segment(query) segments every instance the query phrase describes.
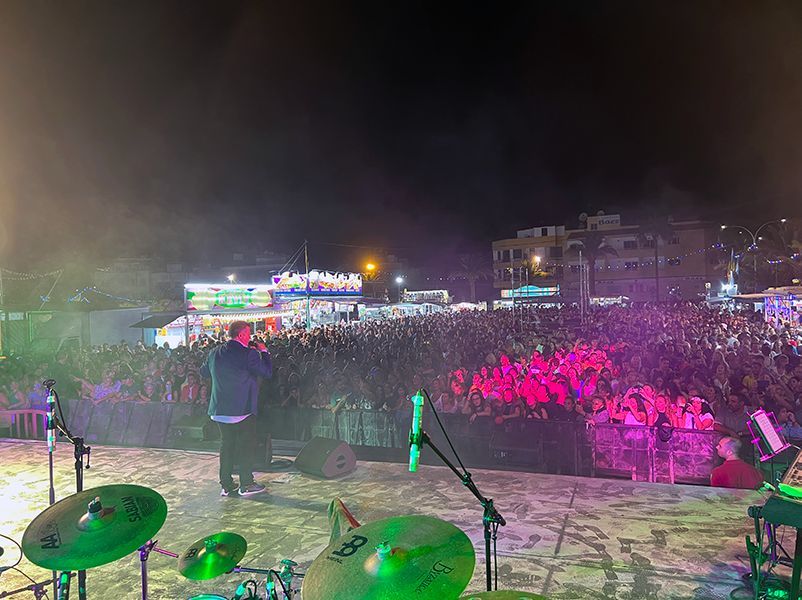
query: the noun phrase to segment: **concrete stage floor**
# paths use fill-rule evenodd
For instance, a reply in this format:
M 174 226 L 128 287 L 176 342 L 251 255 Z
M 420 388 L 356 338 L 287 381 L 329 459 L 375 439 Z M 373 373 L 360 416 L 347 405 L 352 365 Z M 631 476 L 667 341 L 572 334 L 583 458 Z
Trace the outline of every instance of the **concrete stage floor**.
M 745 511 L 750 504 L 762 503 L 762 493 L 713 488 L 495 471 L 477 469 L 472 472 L 481 492 L 494 499 L 509 524 L 499 531 L 499 587 L 531 591 L 555 599 L 682 599 L 715 600 L 728 597 L 748 568 L 744 539 L 753 529 Z M 363 523 L 388 516 L 417 513 L 440 517 L 457 525 L 472 538 L 478 557 L 469 591 L 483 590 L 484 571 L 481 509 L 472 496 L 445 467 L 422 466 L 417 474 L 407 473 L 405 465 L 360 462 L 356 472 L 339 480 L 319 480 L 294 472 L 257 474 L 257 480 L 268 485 L 269 493 L 247 498 L 221 498 L 217 482 L 217 458 L 215 454 L 168 450 L 97 447 L 92 450 L 91 469 L 86 472 L 85 488 L 114 483 L 130 483 L 154 488 L 166 498 L 169 513 L 165 524 L 157 537 L 161 548 L 180 553 L 199 537 L 225 530 L 243 534 L 250 546 L 242 565 L 267 568 L 276 566 L 281 558 L 293 558 L 305 568 L 328 543 L 327 504 L 332 497 L 340 496 Z M 43 442 L 0 441 L 0 532 L 20 541 L 27 524 L 47 506 L 47 448 Z M 226 575 L 212 581 L 192 582 L 179 576 L 173 559 L 154 553 L 149 560 L 151 599 L 185 599 L 200 592 L 232 596 L 243 575 Z M 139 598 L 139 563 L 136 553 L 88 572 L 88 598 L 125 600 Z M 72 447 L 60 442 L 56 454 L 57 500 L 74 491 Z M 10 590 L 26 584 L 24 578 L 13 570 L 0 574 L 0 590 Z M 0 541 L 6 552 L 0 559 L 0 567 L 12 563 L 18 553 L 5 539 Z M 23 559 L 20 568 L 39 581 L 49 574 Z M 31 593 L 22 593 L 17 598 L 34 598 Z

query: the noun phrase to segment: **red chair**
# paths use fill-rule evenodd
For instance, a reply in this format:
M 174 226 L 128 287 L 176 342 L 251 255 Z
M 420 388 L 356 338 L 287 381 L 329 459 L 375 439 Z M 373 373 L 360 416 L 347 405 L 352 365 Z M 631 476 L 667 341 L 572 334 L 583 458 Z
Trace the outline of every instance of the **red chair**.
M 21 439 L 44 439 L 47 425 L 47 412 L 43 410 L 33 409 L 21 409 L 17 410 L 6 410 L 0 411 L 0 435 L 7 433 L 9 437 Z

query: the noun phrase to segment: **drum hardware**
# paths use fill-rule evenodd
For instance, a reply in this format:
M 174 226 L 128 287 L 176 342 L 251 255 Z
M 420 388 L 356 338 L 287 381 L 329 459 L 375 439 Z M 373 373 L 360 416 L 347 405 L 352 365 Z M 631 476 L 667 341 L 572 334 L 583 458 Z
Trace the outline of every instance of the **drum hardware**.
M 61 577 L 57 577 L 55 581 L 52 578 L 41 582 L 34 582 L 26 586 L 12 590 L 0 592 L 0 599 L 12 596 L 20 593 L 27 592 L 33 593 L 35 600 L 41 600 L 48 595 L 47 587 L 53 584 L 56 584 L 57 596 L 58 599 L 58 585 Z M 70 577 L 72 577 L 76 575 L 73 573 L 64 573 Z
M 496 590 L 465 595 L 460 598 L 460 600 L 549 600 L 544 596 L 523 591 L 505 590 Z
M 167 507 L 162 496 L 150 488 L 134 485 L 106 485 L 76 493 L 57 502 L 35 517 L 25 530 L 22 541 L 22 551 L 33 564 L 62 573 L 57 579 L 56 600 L 67 600 L 70 592 L 70 572 L 79 571 L 79 600 L 82 590 L 81 571 L 113 562 L 139 549 L 142 568 L 143 599 L 147 599 L 147 574 L 146 561 L 150 551 L 156 550 L 165 554 L 172 554 L 155 548 L 155 542 L 148 542 L 159 530 L 166 519 Z
M 156 547 L 157 541 L 151 540 L 139 548 L 139 552 L 141 576 L 141 600 L 147 600 L 148 596 L 148 572 L 147 561 L 151 552 L 153 551 L 174 558 L 178 558 L 178 554 Z

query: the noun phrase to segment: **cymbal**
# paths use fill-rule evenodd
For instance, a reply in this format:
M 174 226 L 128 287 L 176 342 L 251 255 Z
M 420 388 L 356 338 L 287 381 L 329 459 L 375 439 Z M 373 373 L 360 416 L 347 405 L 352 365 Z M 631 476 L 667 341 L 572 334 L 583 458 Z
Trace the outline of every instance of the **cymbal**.
M 178 563 L 179 572 L 189 580 L 205 580 L 217 577 L 232 570 L 245 555 L 247 548 L 247 542 L 241 535 L 229 532 L 220 532 L 198 540 L 180 555 Z
M 72 571 L 83 570 L 112 562 L 130 554 L 151 539 L 161 528 L 166 518 L 167 508 L 164 498 L 154 490 L 136 485 L 106 485 L 79 492 L 63 499 L 44 510 L 29 524 L 23 536 L 22 545 L 25 556 L 33 563 L 46 569 L 60 571 Z
M 544 596 L 523 591 L 505 590 L 479 592 L 461 596 L 460 600 L 549 600 Z
M 472 543 L 465 533 L 451 523 L 433 517 L 413 515 L 392 517 L 365 524 L 345 534 L 330 544 L 314 561 L 305 574 L 302 593 L 305 600 L 409 600 L 456 600 L 471 579 L 475 564 L 475 554 Z

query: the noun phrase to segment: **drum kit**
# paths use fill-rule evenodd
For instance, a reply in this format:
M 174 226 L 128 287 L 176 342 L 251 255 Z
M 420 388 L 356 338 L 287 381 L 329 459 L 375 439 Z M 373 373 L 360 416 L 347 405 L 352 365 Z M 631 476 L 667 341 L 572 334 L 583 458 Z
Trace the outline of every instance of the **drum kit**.
M 77 493 L 54 504 L 35 517 L 24 533 L 21 546 L 25 555 L 35 565 L 57 572 L 57 600 L 69 600 L 72 573 L 111 563 L 138 550 L 140 559 L 142 600 L 148 599 L 148 557 L 152 551 L 170 557 L 180 575 L 190 580 L 207 581 L 229 573 L 252 573 L 266 578 L 258 580 L 251 579 L 240 585 L 232 597 L 237 600 L 293 600 L 303 595 L 304 600 L 400 600 L 414 597 L 419 600 L 458 600 L 472 578 L 475 564 L 475 551 L 467 535 L 451 523 L 432 517 L 419 515 L 391 517 L 364 524 L 333 541 L 311 564 L 305 574 L 295 572 L 296 562 L 285 558 L 278 569 L 259 569 L 239 565 L 247 551 L 247 542 L 240 534 L 221 532 L 199 539 L 179 555 L 158 547 L 154 538 L 166 520 L 167 506 L 163 497 L 152 489 L 135 485 L 106 485 Z M 494 591 L 463 595 L 463 600 L 516 600 L 545 598 L 528 592 Z M 5 593 L 1 597 L 32 589 L 38 598 L 52 581 L 40 584 L 39 593 L 33 586 Z M 227 595 L 203 594 L 189 600 L 228 599 Z M 295 584 L 303 580 L 300 590 Z

